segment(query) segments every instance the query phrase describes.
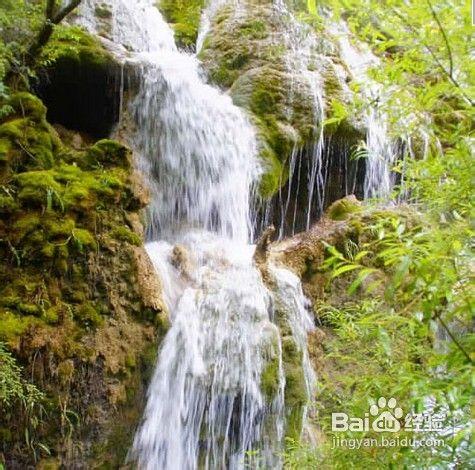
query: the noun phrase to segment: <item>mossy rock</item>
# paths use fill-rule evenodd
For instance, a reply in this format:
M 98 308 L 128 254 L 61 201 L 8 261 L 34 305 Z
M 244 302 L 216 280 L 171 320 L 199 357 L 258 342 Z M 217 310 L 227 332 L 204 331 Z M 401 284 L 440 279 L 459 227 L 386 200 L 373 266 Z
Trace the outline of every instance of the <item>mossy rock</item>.
M 355 144 L 364 136 L 359 115 L 353 108 L 354 94 L 350 86 L 351 78 L 348 69 L 341 59 L 338 41 L 325 27 L 324 20 L 308 14 L 305 2 L 287 2 L 288 7 L 294 11 L 294 17 L 302 23 L 302 30 L 309 34 L 315 34 L 315 41 L 309 54 L 306 69 L 291 66 L 293 51 L 281 33 L 288 28 L 289 16 L 276 13 L 273 2 L 246 2 L 246 8 L 237 10 L 231 5 L 223 5 L 216 14 L 199 55 L 212 82 L 229 91 L 235 104 L 245 109 L 257 129 L 260 148 L 260 156 L 264 170 L 259 188 L 259 195 L 265 199 L 270 199 L 287 183 L 290 156 L 295 148 L 302 149 L 304 159 L 321 132 L 319 126 L 325 126 L 325 135 L 335 150 L 329 149 L 329 154 L 335 159 L 341 139 Z M 316 104 L 319 100 L 324 109 L 324 123 L 317 123 L 316 113 L 321 113 Z M 321 83 L 323 89 L 320 97 L 315 96 L 314 85 Z M 334 172 L 328 179 L 338 180 L 338 175 Z
M 41 121 L 45 119 L 47 110 L 45 106 L 41 100 L 37 97 L 29 93 L 25 92 L 17 92 L 11 96 L 8 101 L 8 105 L 12 107 L 16 114 L 23 116 L 27 116 L 31 119 Z
M 39 113 L 36 107 L 35 109 L 39 117 L 14 117 L 0 125 L 0 153 L 3 153 L 2 161 L 7 162 L 11 165 L 20 167 L 28 165 L 31 167 L 44 168 L 51 168 L 55 162 L 55 154 L 61 144 L 57 136 L 46 123 L 43 112 Z M 17 96 L 14 94 L 12 100 Z M 30 104 L 35 102 L 30 100 Z
M 307 391 L 304 372 L 302 362 L 302 353 L 298 348 L 293 337 L 287 336 L 282 339 L 283 357 L 283 362 L 285 381 L 285 388 L 284 392 L 286 409 L 288 414 L 286 428 L 286 436 L 296 439 L 300 437 L 302 426 L 302 417 L 303 407 L 308 403 Z
M 275 40 L 277 32 L 281 30 L 283 20 L 276 16 L 270 4 L 253 4 L 248 11 L 236 13 L 230 6 L 225 6 L 220 9 L 213 21 L 211 31 L 205 40 L 200 56 L 209 73 L 211 80 L 224 88 L 229 88 L 234 104 L 246 110 L 257 129 L 261 159 L 264 171 L 259 189 L 260 195 L 266 199 L 272 197 L 287 180 L 288 172 L 288 160 L 294 147 L 303 145 L 312 139 L 315 132 L 314 121 L 313 102 L 308 84 L 302 77 L 287 70 L 285 45 Z M 295 93 L 288 93 L 294 83 Z
M 161 0 L 156 4 L 166 19 L 174 29 L 176 42 L 180 47 L 192 48 L 195 46 L 201 17 L 201 11 L 205 4 L 205 0 Z
M 348 196 L 344 198 L 336 201 L 330 205 L 326 212 L 326 216 L 331 220 L 340 221 L 349 218 L 352 214 L 356 214 L 362 211 L 361 203 L 357 200 L 355 196 Z
M 143 243 L 141 237 L 125 226 L 119 226 L 114 229 L 112 233 L 113 237 L 118 240 L 126 242 L 139 247 Z
M 20 337 L 33 326 L 41 323 L 40 318 L 29 316 L 19 316 L 8 310 L 1 309 L 0 312 L 0 341 L 4 342 L 12 348 L 12 349 L 18 347 Z
M 73 26 L 63 26 L 57 29 L 50 41 L 44 50 L 40 59 L 48 59 L 53 62 L 60 61 L 68 61 L 78 63 L 82 63 L 86 67 L 106 67 L 113 66 L 115 61 L 110 53 L 103 47 L 98 39 L 79 27 Z M 63 73 L 69 73 L 66 68 Z
M 272 400 L 277 394 L 279 390 L 280 380 L 279 361 L 279 357 L 275 354 L 266 364 L 263 369 L 261 376 L 261 390 L 263 394 L 266 398 L 268 402 L 271 402 Z
M 112 12 L 108 6 L 104 4 L 99 4 L 101 5 L 96 5 L 94 11 L 96 17 L 99 18 L 104 19 L 108 19 L 112 18 Z
M 116 141 L 104 139 L 99 141 L 87 151 L 87 158 L 89 162 L 103 165 L 106 167 L 122 167 L 128 169 L 130 166 L 130 152 L 128 148 Z
M 145 204 L 134 195 L 129 150 L 112 140 L 102 140 L 89 148 L 78 151 L 68 147 L 45 120 L 45 108 L 37 98 L 22 94 L 13 98 L 12 114 L 0 120 L 0 260 L 0 339 L 16 357 L 47 398 L 48 422 L 35 430 L 38 439 L 51 449 L 51 454 L 61 467 L 70 468 L 82 467 L 93 461 L 94 448 L 90 436 L 107 435 L 113 424 L 122 422 L 122 399 L 138 397 L 123 407 L 134 411 L 120 431 L 129 444 L 141 415 L 147 372 L 142 367 L 142 357 L 149 347 L 156 352 L 156 334 L 163 335 L 167 327 L 157 288 L 154 303 L 137 280 L 154 273 L 142 248 L 142 238 L 130 229 Z M 8 442 L 2 441 L 2 455 L 9 467 L 33 468 L 37 463 L 24 443 L 24 426 L 15 416 L 0 414 L 0 429 L 9 429 Z M 79 456 L 64 456 L 60 431 L 61 411 L 57 404 L 66 399 L 75 425 L 67 440 L 82 450 Z M 104 416 L 111 417 L 106 424 Z M 43 153 L 37 149 L 43 145 Z
M 83 326 L 87 328 L 96 328 L 104 323 L 104 319 L 98 309 L 94 304 L 90 302 L 86 302 L 76 308 L 74 314 L 74 318 Z

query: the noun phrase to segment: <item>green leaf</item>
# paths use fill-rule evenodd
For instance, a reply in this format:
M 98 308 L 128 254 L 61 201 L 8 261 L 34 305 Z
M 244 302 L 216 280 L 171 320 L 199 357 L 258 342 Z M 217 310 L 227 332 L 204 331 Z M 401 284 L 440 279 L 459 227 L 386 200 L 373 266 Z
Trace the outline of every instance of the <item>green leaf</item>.
M 361 268 L 361 266 L 359 265 L 350 264 L 346 264 L 333 271 L 332 275 L 332 279 L 333 278 L 337 277 L 347 272 L 357 269 Z

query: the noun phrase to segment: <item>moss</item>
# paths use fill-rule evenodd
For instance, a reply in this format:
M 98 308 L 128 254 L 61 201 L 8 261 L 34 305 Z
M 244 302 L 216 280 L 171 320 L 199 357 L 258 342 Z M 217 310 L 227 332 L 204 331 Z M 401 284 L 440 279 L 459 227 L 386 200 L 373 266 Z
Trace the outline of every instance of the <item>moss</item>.
M 14 233 L 16 237 L 20 238 L 20 239 L 32 232 L 36 230 L 41 224 L 39 215 L 36 213 L 24 213 L 18 217 L 18 218 L 13 224 L 12 228 Z
M 156 327 L 157 331 L 160 336 L 165 336 L 165 335 L 168 331 L 169 330 L 171 325 L 170 320 L 168 316 L 165 312 L 161 312 L 159 313 L 155 313 L 155 316 L 154 323 Z
M 269 34 L 267 26 L 265 22 L 261 20 L 255 19 L 240 25 L 239 28 L 242 35 L 249 38 L 256 39 L 265 39 Z
M 61 464 L 59 459 L 55 458 L 50 458 L 46 459 L 43 459 L 39 461 L 37 466 L 37 470 L 58 470 L 61 468 Z
M 0 126 L 0 137 L 4 138 L 15 139 L 21 139 L 24 135 L 25 130 L 29 124 L 29 120 L 25 118 L 17 118 L 5 123 Z M 11 147 L 11 141 L 8 141 Z
M 152 377 L 157 355 L 157 349 L 156 345 L 149 343 L 145 347 L 139 354 L 128 354 L 126 357 L 126 362 L 131 372 L 129 375 L 127 382 L 125 401 L 119 408 L 118 413 L 118 418 L 111 423 L 104 438 L 97 443 L 95 450 L 96 459 L 95 457 L 93 468 L 112 469 L 120 468 L 126 459 L 128 450 L 132 445 L 135 429 L 142 416 L 146 390 L 144 386 Z
M 130 244 L 139 244 L 139 237 L 127 228 L 129 221 L 137 219 L 143 204 L 133 193 L 129 151 L 120 144 L 108 140 L 99 142 L 91 149 L 74 151 L 61 142 L 55 132 L 44 119 L 44 107 L 35 105 L 38 101 L 23 95 L 25 114 L 20 114 L 16 105 L 15 113 L 0 121 L 0 149 L 5 157 L 0 163 L 0 252 L 2 268 L 0 272 L 0 338 L 26 367 L 51 401 L 47 411 L 51 424 L 36 428 L 39 439 L 51 448 L 52 454 L 61 456 L 59 465 L 69 468 L 77 465 L 61 454 L 64 444 L 60 430 L 61 411 L 55 406 L 59 399 L 66 399 L 72 415 L 79 418 L 67 440 L 76 448 L 87 449 L 81 457 L 81 464 L 90 457 L 90 443 L 87 436 L 97 435 L 107 429 L 103 416 L 111 416 L 112 422 L 119 416 L 116 405 L 103 398 L 114 396 L 121 400 L 128 386 L 132 397 L 140 389 L 143 371 L 140 351 L 150 345 L 156 350 L 153 339 L 160 328 L 154 322 L 159 315 L 160 306 L 154 308 L 136 280 L 145 267 L 133 261 L 140 250 Z M 24 430 L 8 417 L 0 416 L 0 428 L 11 428 L 11 441 L 1 448 L 7 460 L 21 451 L 22 467 L 34 466 L 23 443 Z M 123 428 L 128 437 L 140 418 L 140 405 L 136 406 L 133 416 Z M 89 402 L 98 409 L 96 414 L 87 414 L 82 397 L 87 393 Z M 48 360 L 37 361 L 33 367 L 32 360 L 40 356 Z M 118 240 L 111 244 L 113 232 L 118 235 Z M 80 361 L 81 367 L 75 367 L 76 361 Z
M 261 388 L 262 392 L 267 399 L 270 400 L 277 394 L 279 387 L 279 358 L 275 357 L 267 363 L 262 372 L 261 377 Z
M 314 117 L 310 89 L 305 79 L 288 72 L 286 57 L 286 45 L 278 40 L 282 25 L 281 20 L 274 14 L 271 4 L 251 4 L 245 11 L 237 15 L 229 5 L 221 8 L 212 23 L 211 31 L 205 40 L 200 55 L 212 81 L 225 88 L 229 88 L 234 103 L 247 111 L 258 131 L 258 138 L 260 146 L 260 157 L 263 163 L 264 171 L 259 188 L 260 195 L 266 199 L 272 197 L 287 180 L 288 160 L 295 145 L 303 146 L 314 137 Z M 296 91 L 289 95 L 288 91 L 291 86 Z
M 362 211 L 360 203 L 354 197 L 350 196 L 345 198 L 335 201 L 327 210 L 326 214 L 328 218 L 338 221 L 347 219 L 351 215 Z
M 264 174 L 261 178 L 259 185 L 259 193 L 264 199 L 270 198 L 277 192 L 283 179 L 284 166 L 277 158 L 275 153 L 266 145 L 260 150 L 260 155 L 264 168 Z
M 38 318 L 29 316 L 19 316 L 7 310 L 1 311 L 0 309 L 0 340 L 5 342 L 14 348 L 17 344 L 19 337 L 25 333 L 30 326 L 37 324 L 41 321 Z
M 12 434 L 10 430 L 6 428 L 0 427 L 0 442 L 10 442 L 12 439 Z
M 288 410 L 286 418 L 286 429 L 285 434 L 286 438 L 290 439 L 294 441 L 298 441 L 301 437 L 302 431 L 302 409 L 299 407 L 295 407 Z
M 50 168 L 54 163 L 54 155 L 55 147 L 58 142 L 56 136 L 52 135 L 45 123 L 33 121 L 29 118 L 16 118 L 5 123 L 0 126 L 0 139 L 6 139 L 10 142 L 7 148 L 5 143 L 3 147 L 8 149 L 4 154 L 4 160 L 11 160 L 13 149 L 16 149 L 19 154 L 24 157 L 18 163 L 25 161 L 37 167 Z
M 260 190 L 261 196 L 265 198 L 271 197 L 287 180 L 287 160 L 296 144 L 302 145 L 310 136 L 311 132 L 306 127 L 299 124 L 297 118 L 291 118 L 288 112 L 289 106 L 287 99 L 288 75 L 267 66 L 259 69 L 254 69 L 236 81 L 231 89 L 231 93 L 235 104 L 249 111 L 258 130 L 258 135 L 260 142 L 260 156 L 263 162 L 264 174 L 261 181 Z M 309 113 L 311 109 L 306 109 L 304 113 Z
M 2 162 L 8 161 L 8 157 L 10 152 L 12 148 L 12 144 L 10 140 L 4 138 L 0 138 L 0 162 L 4 161 Z
M 25 92 L 17 92 L 9 98 L 8 103 L 14 110 L 18 115 L 23 116 L 27 116 L 31 119 L 41 121 L 46 118 L 46 108 L 42 102 L 39 98 L 29 93 Z
M 96 328 L 103 324 L 104 320 L 97 308 L 94 304 L 90 302 L 86 302 L 75 309 L 74 314 L 74 318 L 82 325 L 87 328 Z
M 283 363 L 285 379 L 285 402 L 288 413 L 286 432 L 287 437 L 297 438 L 300 437 L 302 422 L 302 411 L 307 402 L 306 386 L 304 373 L 302 363 L 302 353 L 298 348 L 293 338 L 289 336 L 283 338 L 282 344 L 283 350 Z
M 42 56 L 40 59 L 49 64 L 57 62 L 61 62 L 65 66 L 63 70 L 66 75 L 73 65 L 81 64 L 90 71 L 100 68 L 101 69 L 114 65 L 114 60 L 109 52 L 105 50 L 99 40 L 79 27 L 73 26 L 62 26 L 56 29 L 48 45 L 44 48 Z
M 39 315 L 41 311 L 38 305 L 29 303 L 21 302 L 20 302 L 17 307 L 18 311 L 25 315 L 31 315 L 35 316 Z
M 114 229 L 112 233 L 113 237 L 118 240 L 127 242 L 133 245 L 138 246 L 142 245 L 142 240 L 140 236 L 133 232 L 126 226 L 121 226 Z
M 75 368 L 73 360 L 70 359 L 60 362 L 57 369 L 58 376 L 61 382 L 64 383 L 70 381 L 74 373 Z
M 15 200 L 12 195 L 8 194 L 4 195 L 0 194 L 0 213 L 9 213 L 13 212 L 18 209 L 19 206 Z
M 56 325 L 59 321 L 61 309 L 57 306 L 54 306 L 49 308 L 44 311 L 41 317 L 42 320 L 49 325 Z
M 15 176 L 15 181 L 18 185 L 19 189 L 18 197 L 22 202 L 30 204 L 34 207 L 47 205 L 47 194 L 53 191 L 59 192 L 61 188 L 59 184 L 55 181 L 53 173 L 46 170 L 42 170 L 40 171 L 33 171 L 21 173 Z
M 204 0 L 162 0 L 157 4 L 166 19 L 172 26 L 175 32 L 175 38 L 178 44 L 183 47 L 191 47 L 195 45 L 198 33 L 201 15 L 201 11 L 204 5 Z
M 129 149 L 121 144 L 115 141 L 107 139 L 103 139 L 98 142 L 87 151 L 87 158 L 91 161 L 103 165 L 107 167 L 116 166 L 127 168 L 130 168 Z
M 95 249 L 97 248 L 97 244 L 95 238 L 91 232 L 85 229 L 76 228 L 71 231 L 74 242 L 78 247 L 81 252 L 84 248 Z
M 52 241 L 63 241 L 71 237 L 73 231 L 75 227 L 75 223 L 73 219 L 69 217 L 62 218 L 54 217 L 49 217 L 43 220 L 44 226 L 47 231 L 49 240 Z

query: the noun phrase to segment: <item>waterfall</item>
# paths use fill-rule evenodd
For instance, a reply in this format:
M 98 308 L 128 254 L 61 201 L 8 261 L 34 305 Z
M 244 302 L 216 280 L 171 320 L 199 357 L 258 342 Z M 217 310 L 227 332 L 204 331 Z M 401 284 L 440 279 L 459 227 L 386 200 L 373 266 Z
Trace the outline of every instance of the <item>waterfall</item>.
M 161 345 L 153 377 L 149 389 L 142 423 L 136 433 L 130 459 L 143 469 L 243 468 L 247 465 L 280 468 L 286 420 L 289 411 L 285 405 L 285 370 L 280 326 L 285 325 L 304 360 L 293 367 L 302 367 L 310 400 L 314 379 L 308 359 L 306 334 L 313 327 L 298 279 L 283 268 L 270 267 L 271 288 L 265 284 L 253 261 L 253 231 L 250 210 L 253 188 L 261 172 L 254 129 L 228 96 L 205 83 L 197 57 L 178 50 L 173 40 L 173 33 L 156 8 L 154 0 L 109 0 L 112 16 L 111 37 L 114 43 L 128 51 L 127 63 L 136 70 L 140 84 L 137 93 L 130 99 L 129 112 L 134 117 L 135 127 L 130 139 L 139 167 L 151 190 L 151 202 L 148 209 L 147 251 L 162 281 L 165 299 L 170 313 L 171 326 Z M 87 1 L 82 7 L 83 25 L 96 32 L 93 16 L 93 2 Z M 263 391 L 263 378 L 270 370 L 273 381 L 270 394 Z
M 368 76 L 368 69 L 378 64 L 378 58 L 366 47 L 359 43 L 359 49 L 350 42 L 350 31 L 345 23 L 330 26 L 330 31 L 337 37 L 340 47 L 342 58 L 355 78 L 362 87 L 362 93 L 368 105 L 365 118 L 366 123 L 366 171 L 364 185 L 364 198 L 376 198 L 387 199 L 390 195 L 395 182 L 395 176 L 392 170 L 399 156 L 398 145 L 389 137 L 387 117 L 381 107 L 384 101 L 384 96 L 382 88 Z
M 323 126 L 325 118 L 324 82 L 321 71 L 312 66 L 318 54 L 318 39 L 311 27 L 299 20 L 292 10 L 284 0 L 272 0 L 274 20 L 279 24 L 279 33 L 272 38 L 276 47 L 285 47 L 286 52 L 279 67 L 283 68 L 289 81 L 287 100 L 287 117 L 290 122 L 294 114 L 295 96 L 307 96 L 313 113 L 311 125 L 314 129 L 310 142 L 304 144 L 296 139 L 290 155 L 285 155 L 288 167 L 288 182 L 281 181 L 279 190 L 275 197 L 267 201 L 262 209 L 262 224 L 266 227 L 275 216 L 280 220 L 277 233 L 279 240 L 288 235 L 294 235 L 298 229 L 309 230 L 311 225 L 323 212 L 325 204 L 326 168 L 326 156 L 327 151 Z M 297 212 L 305 212 L 303 223 L 297 223 Z M 296 204 L 302 194 L 302 204 Z M 297 187 L 292 185 L 293 181 L 298 182 Z M 286 178 L 285 171 L 281 178 Z M 279 214 L 272 214 L 275 209 Z

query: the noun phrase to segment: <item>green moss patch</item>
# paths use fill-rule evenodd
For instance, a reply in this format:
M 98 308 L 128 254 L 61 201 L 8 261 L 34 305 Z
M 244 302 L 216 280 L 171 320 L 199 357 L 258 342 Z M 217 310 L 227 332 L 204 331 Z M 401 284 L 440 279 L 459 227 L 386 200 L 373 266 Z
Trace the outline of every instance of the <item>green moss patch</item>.
M 37 384 L 46 397 L 45 408 L 48 418 L 33 416 L 43 423 L 34 430 L 36 439 L 49 449 L 51 459 L 70 469 L 77 464 L 62 453 L 68 444 L 83 449 L 80 463 L 106 460 L 90 454 L 105 451 L 90 444 L 88 436 L 105 435 L 112 426 L 105 423 L 104 416 L 110 416 L 113 422 L 125 406 L 134 407 L 129 423 L 121 432 L 129 441 L 144 399 L 128 401 L 127 394 L 141 396 L 145 371 L 140 366 L 150 344 L 156 350 L 156 333 L 163 334 L 166 327 L 158 298 L 150 299 L 142 289 L 141 277 L 148 275 L 147 258 L 141 247 L 142 241 L 138 211 L 144 207 L 144 202 L 136 192 L 136 175 L 132 176 L 130 150 L 117 142 L 105 138 L 78 152 L 64 144 L 46 120 L 47 109 L 39 99 L 26 93 L 17 93 L 5 104 L 11 106 L 14 111 L 0 123 L 0 339 L 24 367 L 29 380 Z M 25 423 L 16 416 L 0 414 L 0 430 L 9 429 L 8 441 L 2 448 L 2 455 L 26 468 L 34 466 L 34 460 L 42 459 L 41 467 L 49 456 L 39 447 L 34 457 L 24 442 Z M 63 439 L 64 410 L 60 405 L 67 402 L 68 437 Z
M 178 44 L 183 47 L 194 47 L 197 38 L 201 15 L 201 11 L 205 3 L 205 0 L 162 0 L 158 2 L 158 6 L 165 18 L 173 27 L 175 34 L 175 38 Z
M 0 226 L 0 251 L 5 268 L 0 274 L 0 306 L 6 319 L 0 337 L 14 345 L 30 324 L 55 324 L 66 315 L 76 320 L 80 328 L 90 329 L 100 326 L 103 321 L 102 315 L 109 312 L 109 300 L 105 296 L 100 301 L 87 301 L 93 293 L 87 274 L 91 268 L 91 256 L 101 249 L 112 250 L 111 239 L 117 244 L 140 246 L 142 242 L 141 236 L 128 227 L 125 218 L 131 200 L 137 206 L 130 180 L 130 152 L 126 147 L 112 140 L 102 140 L 84 151 L 74 151 L 64 146 L 55 132 L 46 121 L 46 109 L 39 99 L 26 93 L 17 93 L 8 103 L 15 112 L 0 124 L 0 140 L 8 156 L 0 167 L 0 212 L 2 219 Z

